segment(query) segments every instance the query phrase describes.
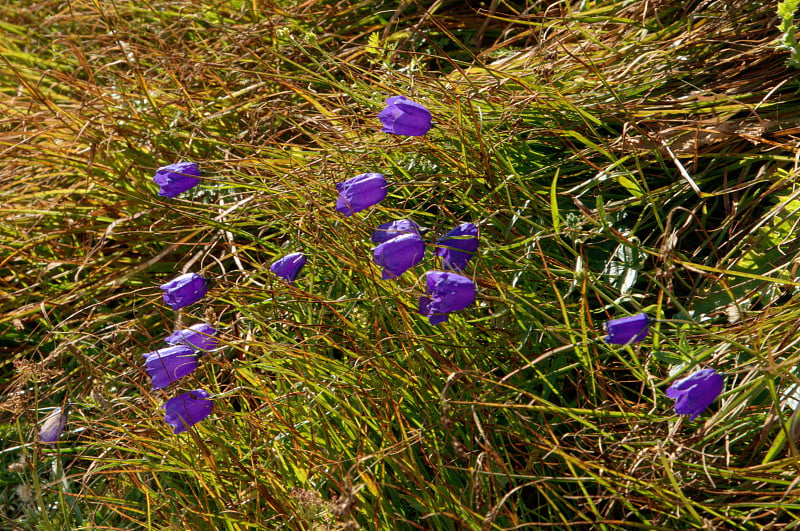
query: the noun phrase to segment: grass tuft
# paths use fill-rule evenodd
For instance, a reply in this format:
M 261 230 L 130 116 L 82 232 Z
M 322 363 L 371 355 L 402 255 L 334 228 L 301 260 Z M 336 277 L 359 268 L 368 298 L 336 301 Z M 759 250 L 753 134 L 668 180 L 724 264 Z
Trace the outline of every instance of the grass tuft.
M 777 27 L 774 7 L 741 0 L 549 2 L 273 2 L 11 2 L 0 8 L 0 283 L 0 497 L 0 528 L 57 531 L 68 529 L 522 529 L 752 529 L 797 527 L 798 395 L 797 227 L 800 203 L 796 182 L 800 103 L 796 76 L 779 45 L 793 34 L 786 4 Z M 465 273 L 478 285 L 477 303 L 434 328 L 416 311 L 426 272 L 439 267 L 429 245 L 424 261 L 395 281 L 383 281 L 372 260 L 370 234 L 382 222 L 409 217 L 422 226 L 427 244 L 464 221 L 480 225 L 480 247 Z M 202 358 L 199 369 L 165 390 L 152 391 L 140 355 L 156 349 L 173 330 L 202 321 L 215 325 L 223 348 Z M 706 366 L 725 374 L 725 392 L 696 422 L 675 415 L 665 390 L 675 380 Z M 435 128 L 419 139 L 382 134 L 377 116 L 387 97 L 404 94 L 431 109 Z M 346 219 L 335 211 L 336 183 L 373 170 L 387 176 L 390 194 L 380 205 Z M 215 395 L 214 413 L 183 435 L 173 435 L 160 407 L 168 398 L 201 387 Z M 210 279 L 209 295 L 178 314 L 162 304 L 159 285 L 189 270 Z M 199 163 L 202 185 L 171 200 L 160 198 L 151 179 L 157 167 L 185 160 Z M 648 340 L 624 347 L 603 343 L 603 321 L 643 311 L 656 320 Z M 53 407 L 72 405 L 67 430 L 55 447 L 36 443 L 37 428 Z M 288 286 L 268 270 L 274 259 L 297 250 L 310 257 L 297 282 Z

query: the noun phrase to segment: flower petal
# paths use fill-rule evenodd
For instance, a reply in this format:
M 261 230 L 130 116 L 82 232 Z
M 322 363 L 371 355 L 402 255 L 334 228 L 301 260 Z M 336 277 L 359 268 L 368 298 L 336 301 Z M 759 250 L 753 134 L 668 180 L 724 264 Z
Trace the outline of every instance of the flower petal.
M 424 257 L 425 247 L 423 240 L 416 234 L 404 234 L 395 237 L 375 247 L 373 254 L 373 262 L 384 268 L 383 275 L 384 280 L 398 277 L 421 261 Z
M 690 420 L 695 420 L 705 409 L 711 405 L 721 393 L 724 388 L 724 383 L 721 375 L 711 368 L 700 370 L 689 376 L 672 384 L 665 393 L 668 397 L 676 400 L 674 407 L 677 414 L 690 415 Z
M 409 136 L 424 136 L 431 128 L 431 123 L 432 119 L 431 114 L 426 107 L 403 96 L 396 96 L 386 99 L 386 107 L 378 114 L 383 127 L 381 131 L 391 134 Z
M 611 320 L 603 324 L 608 335 L 604 338 L 607 343 L 614 344 L 623 345 L 636 342 L 645 339 L 649 332 L 649 317 L 644 313 L 640 313 L 635 315 Z
M 198 366 L 197 356 L 192 348 L 184 345 L 178 345 L 164 348 L 144 354 L 145 360 L 145 367 L 152 380 L 152 386 L 154 390 L 163 388 L 187 375 L 192 373 Z
M 211 325 L 204 323 L 198 323 L 186 329 L 179 330 L 173 333 L 165 339 L 165 342 L 171 345 L 182 345 L 191 347 L 197 350 L 212 350 L 217 347 L 216 330 Z
M 478 227 L 471 223 L 465 223 L 456 227 L 436 242 L 437 246 L 436 254 L 443 258 L 442 264 L 445 269 L 463 271 L 478 247 Z
M 207 286 L 204 278 L 194 273 L 186 273 L 159 287 L 164 290 L 163 299 L 164 303 L 170 306 L 174 311 L 190 305 L 204 297 L 207 291 Z
M 168 198 L 173 198 L 181 193 L 190 189 L 197 185 L 201 181 L 197 178 L 201 173 L 196 163 L 190 162 L 182 162 L 158 168 L 152 180 L 160 186 L 159 195 Z
M 387 183 L 383 175 L 379 173 L 365 173 L 357 176 L 336 185 L 339 194 L 336 205 L 336 210 L 346 216 L 350 216 L 382 201 L 387 196 Z
M 303 253 L 299 252 L 295 252 L 285 256 L 275 262 L 270 266 L 270 270 L 278 276 L 290 284 L 296 279 L 300 271 L 307 261 L 307 259 Z
M 41 442 L 51 444 L 57 442 L 65 427 L 68 415 L 68 408 L 63 409 L 57 406 L 43 422 L 39 432 L 38 433 L 38 437 Z
M 177 434 L 186 431 L 188 427 L 192 426 L 209 416 L 213 410 L 213 400 L 210 399 L 210 394 L 203 389 L 197 389 L 174 397 L 167 401 L 162 407 L 165 411 L 165 422 L 173 426 L 173 433 Z
M 415 234 L 421 237 L 419 226 L 413 221 L 409 219 L 401 219 L 379 225 L 371 237 L 371 241 L 375 243 L 383 243 L 397 236 L 405 234 Z

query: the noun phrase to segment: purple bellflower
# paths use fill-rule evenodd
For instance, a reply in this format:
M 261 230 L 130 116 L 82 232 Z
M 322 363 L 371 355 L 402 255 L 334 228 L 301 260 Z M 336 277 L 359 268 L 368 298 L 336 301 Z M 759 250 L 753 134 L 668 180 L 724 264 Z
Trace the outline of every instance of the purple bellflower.
M 336 187 L 339 194 L 337 200 L 335 209 L 346 216 L 350 216 L 382 201 L 387 196 L 387 183 L 383 175 L 379 173 L 367 173 L 361 174 L 341 183 L 337 183 Z
M 424 242 L 418 234 L 404 234 L 392 238 L 375 247 L 373 253 L 373 262 L 383 268 L 382 278 L 385 280 L 395 278 L 401 275 L 407 270 L 419 263 L 424 258 L 425 247 Z
M 476 295 L 475 283 L 469 278 L 455 273 L 438 271 L 428 271 L 426 278 L 426 285 L 429 295 L 419 298 L 419 313 L 428 316 L 431 326 L 448 321 L 449 313 L 463 309 L 469 306 L 474 302 Z
M 411 100 L 404 96 L 393 96 L 386 100 L 386 106 L 379 114 L 379 118 L 383 126 L 382 131 L 390 134 L 408 136 L 424 136 L 431 128 L 432 116 L 428 109 L 422 105 Z
M 200 182 L 198 178 L 201 173 L 196 163 L 190 162 L 182 162 L 158 168 L 152 180 L 160 186 L 159 196 L 170 198 L 174 198 L 181 193 L 194 187 Z
M 144 354 L 146 369 L 152 380 L 152 387 L 154 390 L 163 388 L 185 376 L 191 373 L 197 368 L 198 364 L 197 356 L 195 352 L 191 347 L 183 345 L 177 345 L 160 349 Z
M 207 291 L 206 280 L 202 277 L 194 273 L 185 273 L 159 287 L 164 290 L 163 297 L 164 303 L 170 306 L 174 311 L 190 305 L 203 298 Z
M 608 335 L 604 339 L 607 343 L 621 345 L 629 344 L 643 340 L 648 336 L 650 320 L 645 313 L 640 313 L 635 315 L 611 320 L 605 323 L 604 327 Z
M 406 234 L 415 234 L 420 236 L 419 226 L 413 221 L 409 219 L 402 219 L 378 225 L 371 238 L 372 242 L 380 244 L 387 241 L 395 237 Z
M 270 270 L 285 281 L 290 284 L 296 279 L 300 271 L 305 264 L 307 259 L 302 252 L 296 252 L 287 255 L 276 261 L 270 266 Z
M 162 407 L 165 411 L 165 422 L 172 426 L 174 434 L 178 434 L 186 431 L 188 426 L 192 426 L 209 416 L 213 410 L 213 403 L 209 393 L 202 389 L 198 389 L 174 397 L 167 401 Z
M 471 223 L 463 223 L 452 230 L 436 241 L 437 247 L 436 254 L 442 257 L 443 261 L 443 266 L 445 269 L 463 271 L 478 247 L 478 227 Z
M 68 415 L 68 407 L 63 410 L 57 406 L 43 422 L 38 435 L 39 440 L 43 443 L 53 444 L 57 442 L 65 427 Z
M 179 330 L 173 333 L 165 339 L 166 343 L 176 346 L 182 345 L 190 347 L 196 350 L 214 350 L 218 345 L 216 337 L 216 330 L 211 325 L 204 323 L 198 323 L 186 329 Z
M 675 413 L 682 415 L 690 415 L 690 421 L 695 420 L 721 393 L 724 387 L 722 376 L 712 368 L 700 370 L 685 378 L 674 382 L 666 391 L 666 396 L 675 400 Z

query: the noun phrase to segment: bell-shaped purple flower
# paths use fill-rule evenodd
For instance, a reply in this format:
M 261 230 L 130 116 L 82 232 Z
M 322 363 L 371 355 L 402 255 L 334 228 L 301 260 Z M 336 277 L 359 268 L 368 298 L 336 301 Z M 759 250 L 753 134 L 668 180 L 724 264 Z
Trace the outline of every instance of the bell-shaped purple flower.
M 382 131 L 391 134 L 409 136 L 424 136 L 431 128 L 432 117 L 428 109 L 422 105 L 411 100 L 404 96 L 393 96 L 386 100 L 386 106 L 379 114 L 379 118 L 383 126 Z
M 645 313 L 640 313 L 636 315 L 610 320 L 605 323 L 604 327 L 608 335 L 604 338 L 607 343 L 614 344 L 623 345 L 640 341 L 646 338 L 649 332 L 649 325 L 650 321 L 648 317 Z
M 287 255 L 273 263 L 270 267 L 270 270 L 290 284 L 296 279 L 300 271 L 305 264 L 307 259 L 302 252 L 296 252 Z
M 690 416 L 691 421 L 695 420 L 721 393 L 724 387 L 722 376 L 712 368 L 700 370 L 685 378 L 674 382 L 666 391 L 666 396 L 676 401 L 674 407 L 677 414 Z
M 185 376 L 191 373 L 197 368 L 198 364 L 197 356 L 193 348 L 183 345 L 178 345 L 160 349 L 144 354 L 146 369 L 152 380 L 152 386 L 154 390 L 163 388 Z
M 435 325 L 447 321 L 449 313 L 463 309 L 471 305 L 475 301 L 476 291 L 474 282 L 466 277 L 452 272 L 430 271 L 426 277 L 426 285 L 429 296 L 419 297 L 419 313 L 429 317 L 430 324 Z
M 383 175 L 379 173 L 365 173 L 352 178 L 344 182 L 335 184 L 339 193 L 335 209 L 346 216 L 350 216 L 382 201 L 387 196 L 387 183 Z
M 159 287 L 164 290 L 163 297 L 164 303 L 170 306 L 174 311 L 190 305 L 203 298 L 207 291 L 206 279 L 194 273 L 186 273 Z
M 377 243 L 383 243 L 397 236 L 408 234 L 415 234 L 420 236 L 419 226 L 413 221 L 409 219 L 401 219 L 382 224 L 375 230 L 371 238 L 372 242 Z
M 418 234 L 404 234 L 390 239 L 375 247 L 373 253 L 373 262 L 383 268 L 382 278 L 385 280 L 398 277 L 407 270 L 420 262 L 424 256 L 425 248 L 424 242 Z
M 452 230 L 441 238 L 437 240 L 437 247 L 436 254 L 442 257 L 442 264 L 445 269 L 461 271 L 465 269 L 467 264 L 478 248 L 478 227 L 471 223 L 463 223 Z
M 198 323 L 186 329 L 179 330 L 173 333 L 165 339 L 165 342 L 171 345 L 181 345 L 190 347 L 196 350 L 214 350 L 218 345 L 216 337 L 216 330 L 211 325 L 204 323 Z
M 68 407 L 63 410 L 57 406 L 43 422 L 38 435 L 39 440 L 43 443 L 53 444 L 57 442 L 65 427 L 68 415 Z
M 194 425 L 209 416 L 213 410 L 213 401 L 210 397 L 209 393 L 201 389 L 197 389 L 174 397 L 167 401 L 162 407 L 165 411 L 165 422 L 172 426 L 175 434 L 183 433 L 187 428 Z
M 153 179 L 156 184 L 160 186 L 159 196 L 170 198 L 174 198 L 181 193 L 194 187 L 200 182 L 198 178 L 201 173 L 196 163 L 190 162 L 182 162 L 158 168 Z

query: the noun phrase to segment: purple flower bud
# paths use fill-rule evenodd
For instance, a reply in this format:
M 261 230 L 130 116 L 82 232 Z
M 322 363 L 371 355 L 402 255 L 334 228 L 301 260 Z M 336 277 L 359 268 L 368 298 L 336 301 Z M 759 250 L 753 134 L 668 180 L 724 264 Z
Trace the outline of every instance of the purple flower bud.
M 198 178 L 201 174 L 197 164 L 192 162 L 182 162 L 158 168 L 153 178 L 154 182 L 160 186 L 159 196 L 170 198 L 174 198 L 181 193 L 194 187 L 200 182 Z
M 300 252 L 296 252 L 285 256 L 275 262 L 270 266 L 270 270 L 278 276 L 284 279 L 287 283 L 291 284 L 296 278 L 307 260 L 304 254 Z
M 152 386 L 154 390 L 163 388 L 185 376 L 193 372 L 198 366 L 197 356 L 192 348 L 184 345 L 178 345 L 164 348 L 144 354 L 146 369 L 152 380 Z
M 424 242 L 418 234 L 404 234 L 390 239 L 374 248 L 373 257 L 373 262 L 384 269 L 382 275 L 384 280 L 398 277 L 407 270 L 420 262 L 424 256 L 425 248 Z
M 422 105 L 411 100 L 404 96 L 396 96 L 386 99 L 386 106 L 379 114 L 379 118 L 383 126 L 382 131 L 391 134 L 409 136 L 424 136 L 431 128 L 431 113 Z
M 68 415 L 68 408 L 63 409 L 57 406 L 43 422 L 38 435 L 39 440 L 43 443 L 53 444 L 57 442 L 65 427 Z
M 382 201 L 387 196 L 387 183 L 383 175 L 379 173 L 368 173 L 359 175 L 341 183 L 335 185 L 339 193 L 335 209 L 346 216 L 350 216 Z
M 475 284 L 471 279 L 455 273 L 438 271 L 429 271 L 426 277 L 426 285 L 429 296 L 419 297 L 419 313 L 428 316 L 431 324 L 435 325 L 447 321 L 449 313 L 463 309 L 469 306 L 474 302 L 476 294 Z
M 165 411 L 165 422 L 174 427 L 173 433 L 178 434 L 186 431 L 188 427 L 192 426 L 209 416 L 213 410 L 213 402 L 210 398 L 210 394 L 203 389 L 197 389 L 174 397 L 167 401 L 162 407 Z
M 206 282 L 204 278 L 194 273 L 186 273 L 159 287 L 164 290 L 163 299 L 164 303 L 170 306 L 174 311 L 190 305 L 203 298 L 207 291 Z
M 419 227 L 416 223 L 409 219 L 402 219 L 385 223 L 378 226 L 371 238 L 372 242 L 377 243 L 383 243 L 397 236 L 405 234 L 413 234 L 420 235 Z
M 723 389 L 723 378 L 713 369 L 703 369 L 683 379 L 675 382 L 666 390 L 666 396 L 676 400 L 674 407 L 677 414 L 690 416 L 691 421 L 695 420 L 721 393 Z
M 173 333 L 164 340 L 171 345 L 181 345 L 190 347 L 197 350 L 212 350 L 216 348 L 218 344 L 216 338 L 216 331 L 211 325 L 204 323 L 198 323 L 187 329 L 179 330 Z
M 478 247 L 478 227 L 471 223 L 465 223 L 458 226 L 449 232 L 443 237 L 437 240 L 437 247 L 436 254 L 443 258 L 443 268 L 451 270 L 463 271 Z
M 649 318 L 644 312 L 636 315 L 610 320 L 605 323 L 604 327 L 608 335 L 604 339 L 607 343 L 614 344 L 623 345 L 640 341 L 646 338 L 649 332 Z

